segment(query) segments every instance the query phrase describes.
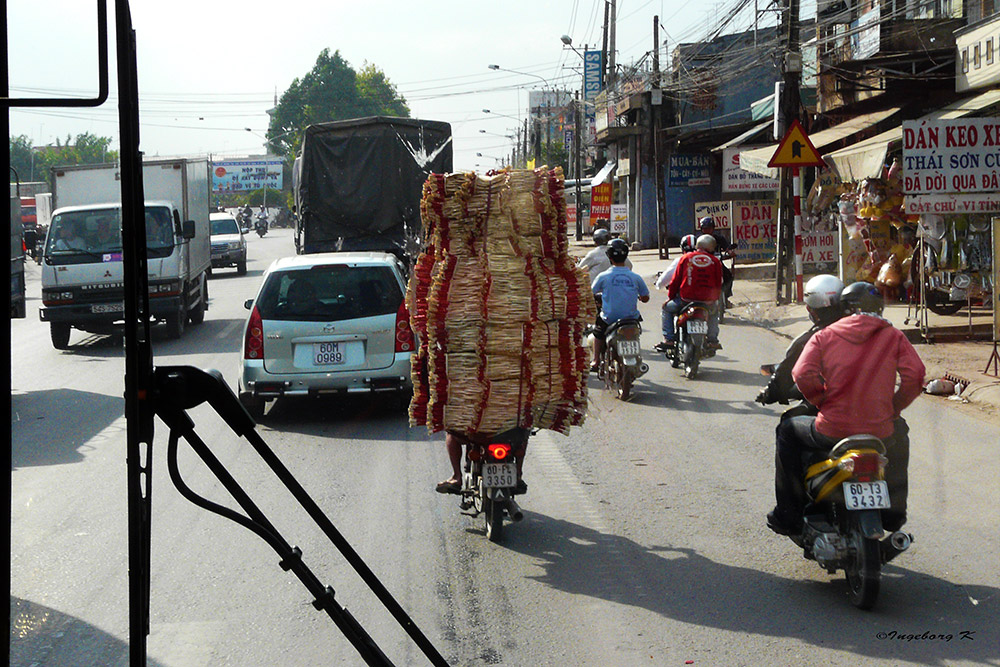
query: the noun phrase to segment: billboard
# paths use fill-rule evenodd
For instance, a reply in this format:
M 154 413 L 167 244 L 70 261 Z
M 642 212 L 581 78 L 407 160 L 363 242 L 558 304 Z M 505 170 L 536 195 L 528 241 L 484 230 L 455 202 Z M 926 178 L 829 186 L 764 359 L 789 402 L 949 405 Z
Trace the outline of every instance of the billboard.
M 992 213 L 1000 210 L 1000 118 L 963 118 L 944 120 L 903 121 L 903 188 L 908 213 Z
M 263 188 L 282 189 L 283 166 L 284 162 L 281 158 L 255 159 L 222 161 L 212 162 L 212 194 L 227 194 L 247 192 Z
M 668 182 L 668 187 L 684 187 L 706 185 L 711 183 L 711 157 L 704 154 L 674 154 L 669 157 Z
M 597 50 L 584 50 L 584 99 L 587 101 L 593 101 L 603 88 L 603 82 L 602 77 L 603 73 L 601 51 Z
M 740 147 L 727 148 L 723 150 L 722 188 L 723 192 L 748 192 L 777 191 L 779 187 L 779 181 L 754 172 L 747 171 L 740 168 L 740 152 L 762 147 L 760 146 L 738 146 Z

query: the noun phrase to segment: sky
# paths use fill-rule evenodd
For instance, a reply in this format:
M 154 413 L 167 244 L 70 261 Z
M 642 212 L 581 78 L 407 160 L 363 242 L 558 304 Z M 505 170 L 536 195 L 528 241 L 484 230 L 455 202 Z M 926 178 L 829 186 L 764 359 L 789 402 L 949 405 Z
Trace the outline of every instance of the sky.
M 581 56 L 561 44 L 560 37 L 567 33 L 581 53 L 584 45 L 601 46 L 605 0 L 506 0 L 494 3 L 446 0 L 282 0 L 277 2 L 201 0 L 132 0 L 131 13 L 137 41 L 141 150 L 148 156 L 207 155 L 222 159 L 262 153 L 269 109 L 293 80 L 307 74 L 324 47 L 337 52 L 356 70 L 368 62 L 381 69 L 407 101 L 412 117 L 449 122 L 453 130 L 455 171 L 488 171 L 512 151 L 510 138 L 525 117 L 528 92 L 548 87 L 575 91 L 581 86 Z M 7 0 L 10 96 L 92 96 L 97 86 L 96 0 Z M 677 0 L 617 0 L 616 42 L 618 63 L 628 65 L 653 49 L 653 15 L 660 15 L 660 68 L 666 68 L 666 52 L 678 43 L 700 40 L 732 2 L 714 4 Z M 11 135 L 28 135 L 39 146 L 85 132 L 111 137 L 118 148 L 114 31 L 111 27 L 111 100 L 98 109 L 14 109 L 10 115 Z M 112 21 L 116 0 L 107 0 Z

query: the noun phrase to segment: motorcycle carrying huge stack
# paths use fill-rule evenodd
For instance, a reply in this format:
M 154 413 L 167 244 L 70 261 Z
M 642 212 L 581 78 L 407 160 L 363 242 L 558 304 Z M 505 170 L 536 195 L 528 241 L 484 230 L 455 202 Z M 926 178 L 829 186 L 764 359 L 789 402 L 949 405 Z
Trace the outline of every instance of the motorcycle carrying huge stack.
M 561 170 L 507 170 L 486 177 L 473 174 L 430 174 L 424 186 L 421 208 L 424 248 L 415 261 L 407 291 L 407 310 L 420 342 L 411 362 L 414 392 L 410 407 L 411 425 L 426 425 L 431 433 L 445 430 L 466 446 L 461 490 L 452 489 L 447 481 L 438 487 L 461 493 L 463 513 L 484 517 L 486 538 L 496 542 L 503 535 L 505 514 L 516 522 L 524 516 L 513 495 L 527 487 L 518 472 L 529 430 L 550 429 L 567 435 L 571 426 L 582 424 L 586 413 L 589 360 L 583 341 L 585 327 L 596 318 L 588 273 L 576 267 L 568 252 Z

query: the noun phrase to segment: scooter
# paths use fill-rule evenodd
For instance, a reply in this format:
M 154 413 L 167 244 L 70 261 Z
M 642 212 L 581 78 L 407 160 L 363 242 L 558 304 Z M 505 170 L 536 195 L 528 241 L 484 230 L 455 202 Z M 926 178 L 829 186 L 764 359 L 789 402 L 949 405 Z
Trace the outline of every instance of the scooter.
M 874 605 L 880 588 L 881 566 L 908 549 L 914 540 L 911 534 L 897 530 L 885 538 L 881 512 L 891 508 L 888 485 L 885 479 L 885 468 L 889 464 L 884 443 L 872 434 L 856 434 L 840 440 L 826 456 L 808 466 L 805 475 L 805 488 L 809 502 L 804 512 L 802 533 L 789 535 L 793 543 L 802 548 L 804 557 L 815 561 L 831 574 L 842 568 L 848 584 L 848 595 L 852 604 L 861 609 L 871 609 Z M 789 409 L 781 418 L 809 413 L 809 405 L 805 403 Z M 761 366 L 761 374 L 768 375 L 773 372 L 773 366 Z
M 698 373 L 701 359 L 715 356 L 715 350 L 706 348 L 706 343 L 708 331 L 708 321 L 710 314 L 708 304 L 697 302 L 687 302 L 678 314 L 676 322 L 677 338 L 675 347 L 666 353 L 674 368 L 683 368 L 685 376 L 689 379 L 695 379 Z
M 634 380 L 648 372 L 649 366 L 642 361 L 640 345 L 641 326 L 639 321 L 634 319 L 622 319 L 608 326 L 605 335 L 605 350 L 599 363 L 599 376 L 604 378 L 607 387 L 621 400 L 628 400 L 631 396 Z
M 517 456 L 523 456 L 529 433 L 527 429 L 515 428 L 493 437 L 484 439 L 472 436 L 464 436 L 465 452 L 465 462 L 462 483 L 460 510 L 472 517 L 484 515 L 485 535 L 490 542 L 500 542 L 504 531 L 504 513 L 514 522 L 523 520 L 523 513 L 514 498 L 518 491 Z
M 261 238 L 267 234 L 268 228 L 268 223 L 267 218 L 262 215 L 258 215 L 255 225 L 255 231 Z

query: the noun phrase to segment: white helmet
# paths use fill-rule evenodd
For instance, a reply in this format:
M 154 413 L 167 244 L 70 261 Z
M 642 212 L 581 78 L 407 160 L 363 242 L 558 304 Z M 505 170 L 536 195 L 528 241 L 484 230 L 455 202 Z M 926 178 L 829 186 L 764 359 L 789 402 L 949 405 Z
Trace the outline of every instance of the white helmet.
M 708 252 L 714 252 L 716 245 L 716 240 L 711 234 L 704 234 L 699 236 L 696 242 L 696 248 Z
M 812 278 L 806 283 L 804 291 L 804 300 L 813 323 L 828 323 L 840 318 L 844 314 L 841 305 L 841 294 L 844 288 L 841 280 L 831 274 L 821 274 Z

